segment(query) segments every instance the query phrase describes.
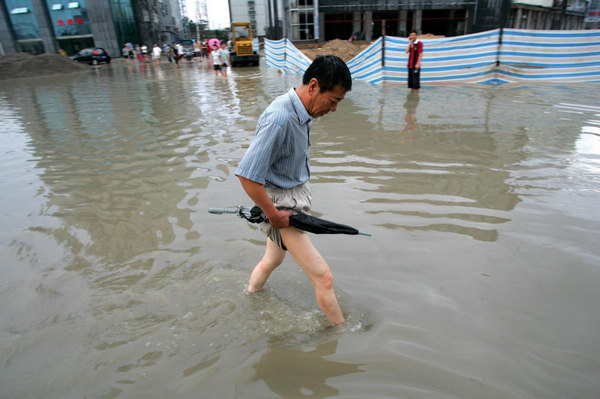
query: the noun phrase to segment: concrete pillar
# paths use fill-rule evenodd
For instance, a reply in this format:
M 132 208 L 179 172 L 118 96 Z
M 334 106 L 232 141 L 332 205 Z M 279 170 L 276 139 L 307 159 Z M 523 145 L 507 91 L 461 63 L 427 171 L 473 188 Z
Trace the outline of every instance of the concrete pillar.
M 18 51 L 17 43 L 12 31 L 9 27 L 10 27 L 10 21 L 9 17 L 6 13 L 5 7 L 0 6 L 0 54 L 5 54 L 14 53 Z
M 422 28 L 422 10 L 418 9 L 420 10 L 414 10 L 413 13 L 413 20 L 412 29 L 418 31 L 416 32 L 420 34 L 423 33 L 427 33 L 425 32 L 421 32 Z
M 407 11 L 405 10 L 400 10 L 398 13 L 398 19 L 399 17 L 398 26 L 398 31 L 400 36 L 404 37 L 408 36 L 407 25 Z
M 446 35 L 449 36 L 455 36 L 459 34 L 456 31 L 457 24 L 455 20 L 454 21 L 455 15 L 455 9 L 450 9 L 449 12 L 449 19 L 446 24 L 447 28 Z M 454 28 L 452 32 L 448 32 L 448 30 L 449 26 L 450 27 Z
M 319 19 L 319 41 L 324 41 L 325 37 L 325 14 L 321 12 L 318 13 Z
M 365 36 L 365 40 L 370 41 L 372 40 L 373 27 L 372 24 L 372 11 L 365 11 L 364 14 L 364 18 L 363 31 Z
M 39 29 L 45 52 L 57 54 L 59 49 L 54 33 L 53 27 L 49 16 L 45 0 L 31 0 L 31 4 L 36 21 Z
M 319 42 L 321 33 L 320 28 L 320 15 L 318 11 L 319 7 L 319 3 L 318 0 L 314 0 L 313 5 L 313 14 L 314 32 L 313 39 Z
M 516 29 L 520 29 L 522 18 L 522 10 L 521 8 L 517 8 L 514 27 Z
M 352 29 L 352 33 L 357 32 L 362 32 L 361 25 L 362 20 L 361 22 L 362 13 L 360 12 L 353 12 L 353 18 Z
M 291 14 L 291 25 L 290 40 L 295 41 L 296 41 L 300 40 L 299 21 L 299 12 L 297 11 L 292 11 Z
M 88 1 L 86 4 L 91 32 L 94 38 L 94 42 L 95 46 L 104 48 L 113 56 L 121 55 L 121 45 L 117 41 L 116 32 L 109 3 L 108 2 Z M 151 47 L 153 43 L 146 43 Z

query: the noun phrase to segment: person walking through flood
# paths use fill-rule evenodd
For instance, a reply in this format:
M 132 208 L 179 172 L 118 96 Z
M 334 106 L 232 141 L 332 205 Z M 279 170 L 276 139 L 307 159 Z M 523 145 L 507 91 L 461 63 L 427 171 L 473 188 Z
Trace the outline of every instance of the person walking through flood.
M 135 48 L 135 52 L 138 60 L 141 64 L 143 62 L 143 58 L 140 45 L 138 44 L 136 44 Z
M 213 59 L 213 68 L 215 72 L 215 76 L 218 76 L 220 74 L 224 76 L 225 77 L 227 77 L 226 73 L 226 69 L 224 73 L 222 66 L 223 62 L 220 51 L 218 48 L 217 44 L 214 44 L 212 48 L 213 50 L 212 49 L 211 55 Z
M 125 43 L 122 49 L 122 56 L 125 60 L 127 65 L 129 65 L 129 50 L 126 44 Z
M 153 47 L 152 51 L 152 55 L 153 65 L 156 66 L 160 66 L 161 56 L 162 51 L 160 47 L 156 44 L 154 44 Z
M 423 43 L 418 39 L 416 30 L 412 30 L 408 38 L 409 42 L 406 51 L 409 55 L 408 64 L 408 86 L 413 94 L 418 94 L 420 87 L 420 79 L 421 63 L 423 52 Z
M 172 55 L 176 69 L 179 69 L 179 61 L 182 56 L 182 52 L 181 54 L 179 48 L 179 43 L 175 42 L 173 42 L 172 51 Z
M 309 210 L 313 196 L 308 185 L 310 174 L 309 154 L 310 130 L 313 119 L 334 111 L 353 85 L 348 67 L 338 56 L 329 55 L 316 58 L 303 75 L 302 83 L 297 89 L 293 88 L 273 101 L 262 114 L 257 124 L 256 135 L 242 159 L 235 173 L 248 196 L 262 209 L 269 222 L 260 226 L 267 236 L 265 255 L 251 273 L 247 292 L 256 292 L 262 288 L 271 274 L 283 261 L 287 250 L 313 283 L 319 307 L 330 321 L 337 325 L 345 322 L 344 318 L 333 289 L 333 276 L 328 265 L 313 245 L 307 234 L 290 225 L 289 218 L 292 214 Z
M 225 42 L 221 42 L 220 48 L 218 51 L 221 58 L 222 63 L 221 66 L 221 72 L 223 76 L 227 77 L 227 71 L 229 60 L 229 52 L 225 47 L 226 43 Z
M 148 46 L 147 48 L 146 44 L 142 44 L 141 49 L 143 60 L 144 62 L 148 62 Z

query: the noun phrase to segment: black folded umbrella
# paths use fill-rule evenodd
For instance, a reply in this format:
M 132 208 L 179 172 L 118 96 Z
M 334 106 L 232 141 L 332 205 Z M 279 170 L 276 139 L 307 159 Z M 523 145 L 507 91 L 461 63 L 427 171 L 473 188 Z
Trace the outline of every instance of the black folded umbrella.
M 304 213 L 301 213 L 290 216 L 289 220 L 291 225 L 301 230 L 311 232 L 317 234 L 337 234 L 360 235 L 371 236 L 370 233 L 360 231 L 350 226 L 333 222 L 315 217 Z M 209 208 L 209 213 L 220 214 L 227 213 L 236 214 L 241 217 L 252 223 L 259 223 L 268 221 L 261 209 L 257 206 L 252 207 L 240 206 L 237 208 Z

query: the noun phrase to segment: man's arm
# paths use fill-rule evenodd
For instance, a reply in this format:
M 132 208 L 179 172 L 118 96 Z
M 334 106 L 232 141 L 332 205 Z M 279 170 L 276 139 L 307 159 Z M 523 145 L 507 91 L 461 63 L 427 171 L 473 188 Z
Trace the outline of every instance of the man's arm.
M 266 216 L 273 227 L 278 228 L 290 227 L 289 218 L 292 214 L 292 212 L 286 211 L 279 211 L 275 206 L 266 193 L 265 187 L 261 184 L 245 178 L 241 176 L 238 176 L 242 185 L 242 186 L 250 198 L 259 206 Z
M 423 49 L 421 44 L 420 50 L 421 50 L 418 54 L 417 63 L 416 61 L 415 67 L 418 69 L 422 68 L 421 67 L 421 62 L 423 54 Z

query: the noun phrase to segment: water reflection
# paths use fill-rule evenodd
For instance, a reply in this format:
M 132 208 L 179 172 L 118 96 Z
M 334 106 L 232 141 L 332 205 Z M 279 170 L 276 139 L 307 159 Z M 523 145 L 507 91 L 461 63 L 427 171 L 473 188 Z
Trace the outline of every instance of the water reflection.
M 416 113 L 418 105 L 421 97 L 417 94 L 411 92 L 407 94 L 406 101 L 404 104 L 404 107 L 406 110 L 405 120 L 406 124 L 405 128 L 403 130 L 404 132 L 417 131 L 418 127 Z
M 368 103 L 378 90 L 360 87 L 361 96 L 350 96 L 345 111 L 351 115 L 361 114 L 379 108 L 366 119 L 349 118 L 337 121 L 337 129 L 328 126 L 318 132 L 326 137 L 318 146 L 326 148 L 312 161 L 318 170 L 316 182 L 339 182 L 357 180 L 365 183 L 357 186 L 370 195 L 365 201 L 365 211 L 374 216 L 374 224 L 389 229 L 403 229 L 411 231 L 435 231 L 465 235 L 484 241 L 495 241 L 498 235 L 496 225 L 510 221 L 508 214 L 520 200 L 507 183 L 511 173 L 507 169 L 523 157 L 517 150 L 527 142 L 526 135 L 506 135 L 503 130 L 496 130 L 490 122 L 490 110 L 496 106 L 494 97 L 486 97 L 486 91 L 464 93 L 458 90 L 452 92 L 453 101 L 442 103 L 431 101 L 433 94 L 422 94 L 417 98 L 410 97 L 402 104 L 398 95 L 386 95 L 384 104 Z M 418 128 L 420 132 L 406 132 L 405 118 L 398 118 L 398 110 L 406 106 L 411 111 L 418 105 L 424 117 Z M 467 102 L 476 104 L 468 110 L 448 108 L 448 104 L 459 104 Z M 353 153 L 351 159 L 337 155 Z M 475 100 L 462 97 L 477 96 Z
M 264 381 L 273 392 L 283 398 L 298 398 L 307 397 L 316 398 L 335 397 L 341 392 L 327 382 L 330 378 L 363 372 L 360 367 L 365 365 L 360 363 L 349 363 L 327 360 L 326 357 L 335 355 L 337 346 L 337 339 L 317 344 L 313 349 L 303 349 L 274 345 L 270 345 L 257 363 L 253 365 L 255 372 L 254 381 Z

